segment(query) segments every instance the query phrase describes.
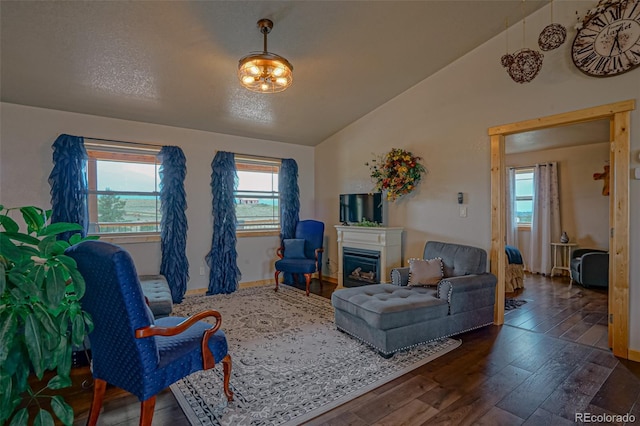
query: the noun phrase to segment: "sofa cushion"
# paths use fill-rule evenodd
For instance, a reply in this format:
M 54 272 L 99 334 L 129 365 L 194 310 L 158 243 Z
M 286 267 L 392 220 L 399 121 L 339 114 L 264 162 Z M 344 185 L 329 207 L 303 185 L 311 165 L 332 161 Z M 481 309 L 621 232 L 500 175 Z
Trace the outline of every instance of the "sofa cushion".
M 444 277 L 451 277 L 476 274 L 481 274 L 486 272 L 486 251 L 480 248 L 457 244 L 432 241 L 428 241 L 425 246 L 423 258 L 430 259 L 438 257 L 442 258 L 444 274 Z
M 334 307 L 362 319 L 372 327 L 377 329 L 386 330 L 401 327 L 435 318 L 446 316 L 449 310 L 447 300 L 435 298 L 435 289 L 423 287 L 400 287 L 389 284 L 378 284 L 337 290 L 332 295 L 332 302 Z
M 155 318 L 165 317 L 171 314 L 172 310 L 172 297 L 171 292 L 165 277 L 162 275 L 140 275 L 139 279 L 143 294 L 147 298 L 149 305 L 148 305 Z
M 408 286 L 422 286 L 435 285 L 443 278 L 443 267 L 441 258 L 429 259 L 428 260 L 411 258 L 413 259 L 409 259 L 409 277 Z

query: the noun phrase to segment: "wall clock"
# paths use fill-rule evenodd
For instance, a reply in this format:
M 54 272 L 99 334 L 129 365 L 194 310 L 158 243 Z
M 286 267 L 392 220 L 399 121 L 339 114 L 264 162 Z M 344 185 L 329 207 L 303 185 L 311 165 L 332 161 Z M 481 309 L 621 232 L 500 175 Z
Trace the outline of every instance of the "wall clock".
M 640 0 L 609 0 L 600 2 L 597 8 L 586 16 L 575 37 L 572 48 L 572 58 L 576 67 L 585 74 L 596 77 L 608 77 L 618 75 L 640 66 Z

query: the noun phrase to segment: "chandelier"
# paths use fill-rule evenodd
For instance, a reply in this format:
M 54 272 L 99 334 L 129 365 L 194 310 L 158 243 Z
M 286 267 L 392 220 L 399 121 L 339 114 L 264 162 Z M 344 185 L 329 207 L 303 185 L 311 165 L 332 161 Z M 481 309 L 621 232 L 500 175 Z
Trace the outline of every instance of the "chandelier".
M 259 30 L 263 34 L 264 46 L 262 52 L 253 52 L 245 56 L 239 60 L 238 71 L 238 77 L 242 85 L 246 88 L 252 91 L 262 93 L 274 93 L 283 91 L 291 85 L 293 80 L 292 75 L 293 67 L 287 59 L 276 54 L 267 51 L 267 36 L 273 27 L 273 22 L 268 19 L 262 19 L 257 22 Z

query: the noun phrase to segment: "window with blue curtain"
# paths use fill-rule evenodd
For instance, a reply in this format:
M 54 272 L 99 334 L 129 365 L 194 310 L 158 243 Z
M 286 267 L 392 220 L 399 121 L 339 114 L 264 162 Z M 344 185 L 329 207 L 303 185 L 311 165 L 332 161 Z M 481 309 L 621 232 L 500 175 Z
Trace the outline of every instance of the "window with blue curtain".
M 87 156 L 83 137 L 61 134 L 53 144 L 53 167 L 48 180 L 51 187 L 50 193 L 51 197 L 52 212 L 51 223 L 67 222 L 80 224 L 83 228 L 82 237 L 86 236 L 89 222 L 87 207 L 87 178 L 86 174 Z M 61 233 L 60 239 L 68 240 L 74 232 Z
M 237 265 L 236 232 L 237 224 L 234 194 L 237 184 L 237 178 L 234 154 L 229 152 L 218 151 L 212 162 L 211 186 L 212 194 L 213 233 L 211 248 L 206 258 L 207 263 L 210 269 L 208 290 L 206 295 L 221 294 L 219 293 L 229 294 L 237 290 L 241 274 Z
M 160 195 L 162 215 L 161 224 L 161 249 L 162 257 L 160 269 L 160 273 L 165 276 L 169 285 L 174 303 L 179 303 L 183 300 L 189 278 L 189 264 L 186 254 L 187 231 L 188 227 L 186 213 L 187 204 L 184 183 L 186 175 L 186 159 L 182 150 L 175 146 L 164 146 L 161 150 L 159 156 L 161 161 L 160 174 Z

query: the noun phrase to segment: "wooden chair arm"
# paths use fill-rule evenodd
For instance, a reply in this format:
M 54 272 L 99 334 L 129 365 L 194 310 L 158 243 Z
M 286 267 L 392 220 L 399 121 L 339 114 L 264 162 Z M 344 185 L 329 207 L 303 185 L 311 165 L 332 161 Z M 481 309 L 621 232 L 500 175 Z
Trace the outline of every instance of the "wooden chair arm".
M 202 319 L 209 317 L 216 317 L 216 324 L 205 333 L 211 334 L 217 332 L 221 325 L 221 315 L 218 311 L 212 310 L 206 310 L 193 315 L 173 327 L 160 327 L 152 325 L 135 330 L 135 338 L 143 338 L 153 336 L 173 336 L 181 333 Z
M 285 258 L 284 257 L 284 247 L 282 246 L 276 250 L 276 255 L 281 259 Z

